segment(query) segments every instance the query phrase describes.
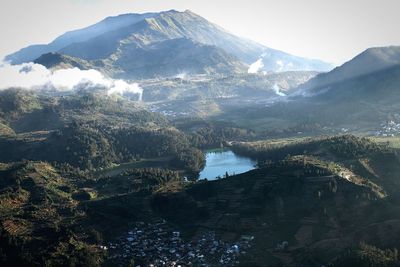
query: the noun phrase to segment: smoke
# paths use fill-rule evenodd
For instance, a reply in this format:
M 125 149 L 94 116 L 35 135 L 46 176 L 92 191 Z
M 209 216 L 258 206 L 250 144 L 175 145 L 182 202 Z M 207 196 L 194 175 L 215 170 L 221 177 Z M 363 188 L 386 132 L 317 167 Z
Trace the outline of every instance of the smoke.
M 283 61 L 279 60 L 277 61 L 276 62 L 276 63 L 278 66 L 279 67 L 277 71 L 283 71 L 284 67 L 284 65 Z
M 248 72 L 249 74 L 253 74 L 258 73 L 259 70 L 264 67 L 263 59 L 261 58 L 249 66 Z
M 273 87 L 273 89 L 277 95 L 282 96 L 286 96 L 286 94 L 280 91 L 280 88 L 277 84 L 276 82 Z
M 127 83 L 126 81 L 107 78 L 103 74 L 96 70 L 81 70 L 77 68 L 55 70 L 53 71 L 48 69 L 43 65 L 32 63 L 26 63 L 19 65 L 11 65 L 3 62 L 0 66 L 0 90 L 14 87 L 32 90 L 41 90 L 50 88 L 59 91 L 70 91 L 80 89 L 88 89 L 101 87 L 107 89 L 107 95 L 118 94 L 122 95 L 129 94 L 138 94 L 141 101 L 142 98 L 143 90 L 135 83 Z
M 285 64 L 282 60 L 278 60 L 277 59 L 276 64 L 278 67 L 277 71 L 279 72 L 292 70 L 294 68 L 294 64 L 291 62 Z
M 178 74 L 174 77 L 177 78 L 182 79 L 183 80 L 187 78 L 188 74 L 186 72 L 182 72 Z

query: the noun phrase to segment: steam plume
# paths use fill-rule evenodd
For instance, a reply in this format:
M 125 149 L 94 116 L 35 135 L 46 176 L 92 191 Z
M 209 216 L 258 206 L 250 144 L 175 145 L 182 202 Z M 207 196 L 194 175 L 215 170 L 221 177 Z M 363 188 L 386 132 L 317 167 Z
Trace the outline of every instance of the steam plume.
M 250 66 L 248 70 L 248 74 L 249 73 L 253 74 L 258 73 L 259 70 L 264 67 L 263 60 L 261 57 L 260 59 L 255 62 L 252 64 Z
M 277 95 L 282 96 L 286 96 L 286 94 L 280 91 L 280 88 L 277 84 L 276 82 L 273 87 L 273 89 Z

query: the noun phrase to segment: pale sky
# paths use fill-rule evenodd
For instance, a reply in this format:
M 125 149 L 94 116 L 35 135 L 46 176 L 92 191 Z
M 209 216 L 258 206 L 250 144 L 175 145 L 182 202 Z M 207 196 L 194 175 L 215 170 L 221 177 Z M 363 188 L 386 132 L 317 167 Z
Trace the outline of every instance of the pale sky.
M 138 13 L 160 11 L 174 9 L 181 11 L 189 9 L 235 34 L 251 39 L 272 48 L 278 49 L 295 55 L 319 59 L 338 64 L 348 60 L 368 47 L 377 46 L 400 45 L 400 0 L 244 0 L 90 0 L 0 0 L 0 57 L 31 44 L 48 43 L 58 36 L 67 31 L 88 26 L 99 21 L 105 17 L 125 13 Z

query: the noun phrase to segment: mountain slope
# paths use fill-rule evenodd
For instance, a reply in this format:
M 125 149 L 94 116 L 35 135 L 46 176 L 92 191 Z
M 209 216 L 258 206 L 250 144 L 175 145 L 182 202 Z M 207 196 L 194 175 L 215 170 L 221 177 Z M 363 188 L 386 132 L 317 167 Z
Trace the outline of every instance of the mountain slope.
M 134 24 L 148 17 L 154 16 L 156 13 L 146 13 L 142 14 L 124 14 L 113 17 L 108 17 L 101 21 L 95 24 L 85 28 L 68 32 L 58 37 L 53 41 L 46 45 L 35 45 L 29 46 L 5 57 L 5 60 L 15 64 L 19 64 L 32 61 L 44 54 L 57 51 L 71 44 L 76 43 L 83 42 L 107 32 L 119 29 L 119 28 Z
M 320 88 L 328 86 L 328 85 L 344 81 L 377 71 L 392 67 L 400 63 L 400 46 L 391 46 L 389 47 L 382 47 L 370 48 L 366 50 L 341 66 L 336 68 L 328 73 L 323 73 L 316 76 L 301 87 L 303 89 Z
M 277 101 L 264 107 L 259 106 L 239 107 L 224 114 L 226 118 L 237 121 L 242 120 L 238 125 L 242 127 L 250 127 L 254 130 L 265 129 L 259 126 L 268 125 L 268 135 L 274 136 L 289 135 L 323 134 L 352 133 L 373 135 L 378 134 L 399 134 L 398 128 L 388 123 L 400 124 L 400 109 L 399 105 L 400 97 L 400 64 L 394 66 L 370 73 L 327 85 L 294 92 L 290 91 L 286 101 Z
M 175 76 L 181 73 L 198 74 L 214 74 L 221 73 L 228 74 L 245 72 L 248 67 L 235 57 L 214 46 L 194 42 L 188 39 L 181 38 L 177 39 L 168 40 L 143 47 L 130 48 L 123 52 L 123 56 L 112 59 L 100 60 L 87 60 L 77 57 L 54 53 L 44 54 L 33 62 L 46 66 L 51 69 L 72 68 L 76 67 L 83 70 L 92 69 L 98 70 L 109 76 L 118 78 L 137 79 L 159 77 L 168 77 Z
M 50 69 L 76 68 L 78 68 L 82 70 L 94 69 L 95 67 L 94 65 L 89 62 L 84 60 L 69 56 L 51 52 L 51 53 L 44 54 L 42 55 L 33 62 L 39 64 L 40 64 Z
M 265 112 L 285 121 L 300 122 L 311 125 L 314 123 L 320 125 L 320 128 L 326 127 L 327 131 L 333 128 L 339 129 L 342 128 L 349 131 L 375 133 L 382 129 L 382 125 L 391 120 L 398 121 L 400 94 L 400 64 L 392 67 L 324 86 L 314 88 L 303 91 L 303 96 L 297 97 L 292 97 L 292 101 L 271 106 Z
M 325 100 L 330 102 L 335 101 L 358 102 L 365 101 L 376 104 L 381 103 L 393 104 L 398 103 L 400 92 L 400 64 L 397 65 L 352 78 L 345 80 L 339 81 L 328 86 L 324 92 L 321 87 L 317 87 L 311 90 L 319 94 L 316 97 L 321 100 Z
M 63 35 L 47 46 L 43 45 L 28 47 L 5 58 L 15 64 L 33 60 L 35 54 L 38 58 L 42 54 L 50 52 L 58 52 L 88 60 L 107 59 L 115 60 L 122 57 L 132 49 L 140 48 L 167 40 L 186 38 L 198 43 L 215 46 L 238 58 L 245 63 L 251 64 L 263 56 L 266 71 L 277 71 L 298 70 L 303 68 L 324 71 L 330 67 L 326 63 L 315 64 L 315 61 L 293 56 L 236 36 L 190 11 L 180 12 L 173 10 L 154 14 L 131 14 L 108 19 L 87 28 Z M 105 24 L 110 19 L 113 23 Z
M 304 58 L 291 55 L 277 50 L 269 49 L 263 53 L 259 60 L 261 60 L 263 66 L 261 67 L 259 71 L 269 71 L 273 70 L 278 72 L 291 71 L 312 71 L 316 70 L 322 72 L 330 71 L 333 67 L 332 65 L 327 63 L 320 60 Z
M 223 50 L 214 46 L 196 43 L 189 39 L 180 38 L 182 39 L 174 39 L 154 44 L 144 49 L 137 49 L 126 51 L 125 55 L 117 60 L 114 64 L 119 68 L 124 70 L 126 76 L 131 77 L 174 76 L 182 72 L 189 73 L 211 74 L 216 73 L 238 73 L 246 71 L 246 66 L 235 57 L 227 53 Z

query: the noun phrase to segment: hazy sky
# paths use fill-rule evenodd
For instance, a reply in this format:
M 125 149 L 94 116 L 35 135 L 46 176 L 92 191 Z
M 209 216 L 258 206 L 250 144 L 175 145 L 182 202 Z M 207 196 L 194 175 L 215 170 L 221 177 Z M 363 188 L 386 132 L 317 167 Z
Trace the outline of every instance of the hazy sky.
M 301 56 L 321 59 L 338 64 L 347 60 L 367 48 L 373 46 L 400 45 L 400 0 L 240 0 L 0 0 L 0 32 L 1 36 L 0 51 L 0 57 L 10 53 L 30 44 L 41 43 L 47 43 L 66 31 L 88 26 L 108 16 L 124 13 L 136 13 L 174 9 L 182 11 L 189 9 L 213 22 L 238 35 L 249 38 L 270 47 Z

